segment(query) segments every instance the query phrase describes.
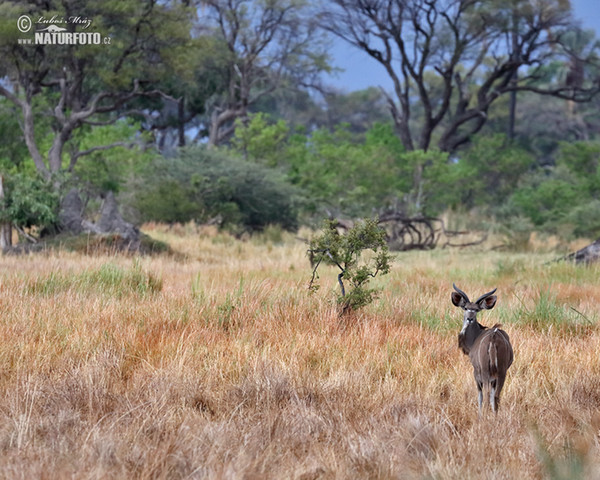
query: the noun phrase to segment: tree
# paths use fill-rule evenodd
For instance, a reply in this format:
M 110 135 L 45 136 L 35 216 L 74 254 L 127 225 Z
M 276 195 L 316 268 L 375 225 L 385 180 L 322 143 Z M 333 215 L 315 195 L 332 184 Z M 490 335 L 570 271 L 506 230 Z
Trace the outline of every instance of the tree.
M 234 121 L 238 118 L 245 118 L 251 106 L 262 98 L 287 84 L 308 86 L 317 82 L 320 73 L 329 69 L 321 35 L 317 30 L 317 23 L 310 18 L 307 6 L 302 0 L 277 0 L 261 1 L 239 0 L 208 0 L 206 4 L 209 16 L 215 21 L 218 33 L 227 46 L 227 75 L 225 92 L 214 99 L 210 112 L 209 145 L 219 145 L 232 134 L 235 128 Z
M 507 190 L 504 196 L 505 200 L 496 209 L 497 213 L 506 220 L 517 217 L 525 218 L 539 230 L 561 234 L 565 237 L 577 236 L 597 237 L 600 233 L 600 143 L 587 141 L 589 142 L 561 142 L 557 154 L 556 165 L 551 167 L 535 168 L 521 175 L 520 181 L 512 180 L 515 187 L 511 195 Z
M 202 33 L 192 37 L 164 58 L 169 68 L 154 82 L 154 87 L 166 95 L 140 97 L 137 102 L 145 128 L 153 133 L 155 144 L 159 151 L 165 153 L 207 137 L 208 131 L 205 121 L 206 108 L 211 98 L 221 93 L 226 86 L 227 52 L 224 42 L 211 33 Z
M 339 269 L 338 280 L 340 291 L 338 298 L 338 303 L 341 307 L 341 314 L 356 310 L 372 302 L 378 295 L 378 289 L 368 288 L 369 281 L 379 274 L 384 275 L 389 273 L 391 259 L 386 242 L 385 231 L 377 225 L 377 220 L 366 219 L 357 223 L 342 235 L 337 231 L 337 225 L 335 221 L 325 221 L 322 234 L 314 238 L 310 243 L 308 252 L 313 268 L 312 278 L 308 287 L 313 291 L 319 288 L 317 270 L 321 264 L 332 265 Z M 369 250 L 373 253 L 373 258 L 369 261 L 361 260 L 363 253 Z M 345 281 L 351 285 L 352 289 L 347 293 Z
M 62 171 L 72 171 L 79 159 L 92 153 L 134 143 L 129 138 L 105 145 L 96 145 L 81 150 L 76 133 L 81 127 L 111 124 L 128 115 L 145 113 L 135 109 L 132 102 L 141 96 L 161 95 L 159 91 L 152 88 L 152 82 L 165 73 L 168 66 L 167 57 L 171 58 L 190 37 L 188 11 L 178 3 L 158 3 L 151 0 L 140 2 L 87 2 L 74 0 L 65 2 L 50 1 L 43 4 L 7 2 L 0 5 L 0 32 L 0 93 L 18 108 L 25 142 L 37 170 L 44 178 L 49 179 Z M 55 35 L 82 33 L 82 28 L 75 22 L 62 19 L 83 18 L 91 20 L 89 35 L 95 35 L 94 39 L 106 39 L 98 44 L 86 39 L 86 44 L 46 44 L 36 39 L 34 44 L 22 44 L 17 41 L 27 34 L 17 31 L 17 20 L 21 15 L 27 15 L 31 18 L 59 19 L 53 27 L 66 30 Z M 48 138 L 44 138 L 38 127 L 46 118 L 50 118 Z M 47 139 L 51 146 L 47 153 L 40 146 Z
M 594 53 L 587 51 L 585 57 L 578 58 L 579 83 L 540 83 L 544 72 L 542 67 L 552 60 L 572 58 L 573 52 L 566 47 L 566 32 L 577 28 L 571 20 L 568 1 L 560 0 L 542 0 L 534 3 L 527 0 L 516 0 L 512 2 L 464 0 L 333 0 L 324 14 L 323 26 L 334 34 L 367 53 L 384 67 L 393 83 L 393 93 L 388 94 L 388 103 L 399 136 L 407 150 L 428 149 L 434 141 L 442 151 L 453 152 L 481 129 L 487 120 L 490 107 L 499 98 L 514 91 L 529 91 L 579 102 L 589 101 L 599 90 L 597 63 Z
M 6 248 L 12 246 L 12 224 L 10 219 L 5 218 L 2 220 L 0 220 L 0 249 L 4 250 Z M 6 211 L 5 198 L 6 198 L 4 186 L 4 176 L 0 174 L 0 203 L 2 206 L 0 209 L 0 216 L 6 216 Z
M 14 104 L 3 97 L 0 97 L 0 130 L 3 136 L 0 146 L 0 218 L 0 248 L 3 249 L 12 246 L 12 237 L 13 223 L 19 228 L 23 227 L 22 219 L 29 214 L 23 214 L 23 210 L 27 210 L 26 206 L 21 212 L 17 211 L 13 197 L 14 192 L 21 194 L 25 191 L 29 199 L 21 199 L 21 205 L 36 204 L 28 200 L 36 195 L 28 195 L 27 188 L 22 188 L 26 173 L 33 177 L 37 176 L 31 171 L 35 168 L 27 163 L 28 152 L 23 140 L 23 136 L 18 121 L 18 112 Z M 40 218 L 39 226 L 43 228 L 48 217 Z M 31 178 L 31 185 L 39 186 L 35 178 Z M 51 197 L 44 197 L 48 200 L 52 200 Z

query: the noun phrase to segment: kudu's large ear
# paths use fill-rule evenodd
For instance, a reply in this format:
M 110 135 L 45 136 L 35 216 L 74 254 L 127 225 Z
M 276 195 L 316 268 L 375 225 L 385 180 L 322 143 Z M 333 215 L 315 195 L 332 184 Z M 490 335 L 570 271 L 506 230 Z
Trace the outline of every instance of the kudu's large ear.
M 453 304 L 457 307 L 463 308 L 466 303 L 466 301 L 463 296 L 456 292 L 452 292 L 451 295 L 451 299 Z
M 492 309 L 495 305 L 497 300 L 497 296 L 493 295 L 486 297 L 478 302 L 478 306 L 482 309 Z

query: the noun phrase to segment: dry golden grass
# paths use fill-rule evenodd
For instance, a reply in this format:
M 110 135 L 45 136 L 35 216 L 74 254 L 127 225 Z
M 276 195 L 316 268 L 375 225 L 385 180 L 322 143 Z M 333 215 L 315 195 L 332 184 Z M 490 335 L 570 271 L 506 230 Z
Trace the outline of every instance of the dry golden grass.
M 282 246 L 251 238 L 244 241 L 188 226 L 169 229 L 154 227 L 150 233 L 184 255 L 133 259 L 125 257 L 87 257 L 66 253 L 0 258 L 0 478 L 113 478 L 304 479 L 389 478 L 479 479 L 600 478 L 600 336 L 598 308 L 600 301 L 600 269 L 546 263 L 552 255 L 443 251 L 398 254 L 392 273 L 376 281 L 385 290 L 376 303 L 340 323 L 332 303 L 335 275 L 322 272 L 322 290 L 310 297 L 306 289 L 310 271 L 302 244 L 287 236 Z M 513 342 L 516 360 L 508 375 L 499 413 L 478 418 L 475 385 L 468 359 L 458 351 L 456 338 L 462 313 L 452 307 L 449 296 L 453 281 L 473 297 L 498 286 L 498 307 L 481 315 L 482 324 L 503 323 Z

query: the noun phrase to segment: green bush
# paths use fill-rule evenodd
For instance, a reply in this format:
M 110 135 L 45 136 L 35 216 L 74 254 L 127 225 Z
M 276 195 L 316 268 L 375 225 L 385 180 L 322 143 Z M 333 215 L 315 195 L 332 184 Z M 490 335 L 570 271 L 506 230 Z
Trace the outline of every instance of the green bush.
M 179 222 L 184 223 L 191 219 L 196 219 L 202 217 L 203 213 L 202 205 L 193 201 L 193 192 L 188 189 L 183 185 L 175 180 L 167 178 L 162 181 L 157 181 L 155 185 L 146 189 L 142 189 L 137 193 L 136 200 L 136 204 L 138 208 L 143 214 L 146 220 L 152 220 L 160 222 Z
M 591 197 L 596 198 L 600 198 L 600 144 L 596 142 L 582 142 L 562 142 L 558 153 L 557 166 L 566 168 L 576 178 L 580 188 Z
M 58 217 L 59 201 L 59 195 L 50 182 L 46 181 L 36 174 L 29 175 L 23 174 L 16 174 L 5 177 L 5 196 L 2 208 L 0 210 L 0 219 L 21 228 L 37 227 L 41 230 L 55 225 Z
M 514 192 L 520 179 L 534 163 L 534 159 L 526 150 L 508 142 L 505 136 L 500 134 L 489 136 L 483 136 L 475 138 L 472 145 L 462 153 L 452 169 L 453 185 L 450 189 L 455 199 L 468 208 L 479 206 L 493 206 L 501 203 Z
M 576 186 L 558 178 L 545 180 L 537 185 L 528 185 L 521 188 L 513 195 L 512 200 L 517 207 L 537 226 L 541 226 L 545 224 L 561 222 L 567 215 L 570 210 L 577 204 L 578 198 L 578 193 Z
M 287 183 L 282 175 L 276 171 L 214 149 L 197 147 L 182 150 L 178 155 L 172 158 L 161 157 L 154 160 L 144 172 L 136 185 L 133 203 L 140 213 L 142 221 L 184 222 L 192 220 L 202 223 L 217 216 L 225 226 L 251 231 L 262 230 L 268 225 L 278 225 L 287 230 L 297 229 L 297 189 Z
M 595 199 L 586 203 L 578 205 L 571 209 L 566 220 L 573 226 L 573 234 L 578 237 L 600 238 L 600 200 Z
M 540 167 L 527 173 L 520 178 L 514 191 L 506 200 L 498 205 L 494 211 L 507 227 L 511 228 L 515 218 L 520 218 L 531 222 L 530 230 L 535 229 L 560 235 L 564 237 L 581 236 L 597 237 L 600 233 L 600 145 L 594 142 L 576 142 L 572 143 L 561 143 L 555 166 Z

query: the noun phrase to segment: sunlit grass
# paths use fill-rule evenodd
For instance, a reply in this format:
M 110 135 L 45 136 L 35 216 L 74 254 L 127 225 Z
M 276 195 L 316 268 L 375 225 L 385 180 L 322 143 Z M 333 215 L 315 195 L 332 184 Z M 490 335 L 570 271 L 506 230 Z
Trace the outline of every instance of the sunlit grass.
M 159 291 L 162 287 L 162 281 L 154 275 L 143 271 L 139 263 L 135 260 L 130 268 L 123 268 L 111 263 L 106 263 L 99 268 L 75 273 L 69 272 L 54 271 L 44 277 L 32 279 L 25 287 L 26 293 L 33 296 L 38 295 L 54 295 L 67 292 L 87 294 L 99 294 L 119 298 L 124 295 L 133 293 L 143 296 L 147 294 Z
M 383 293 L 370 307 L 340 320 L 335 304 L 336 270 L 321 272 L 322 289 L 311 296 L 307 290 L 310 271 L 304 244 L 291 235 L 275 231 L 240 241 L 214 230 L 190 226 L 152 227 L 150 234 L 170 244 L 178 254 L 139 258 L 52 253 L 0 259 L 0 446 L 0 478 L 486 478 L 598 478 L 600 474 L 600 332 L 597 326 L 600 294 L 598 269 L 551 262 L 552 254 L 515 254 L 449 250 L 398 254 L 390 275 L 376 280 Z M 479 315 L 483 324 L 503 323 L 514 345 L 515 361 L 508 374 L 498 415 L 477 416 L 475 384 L 469 360 L 456 348 L 462 313 L 449 302 L 453 282 L 473 297 L 498 287 L 498 305 Z

